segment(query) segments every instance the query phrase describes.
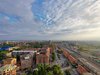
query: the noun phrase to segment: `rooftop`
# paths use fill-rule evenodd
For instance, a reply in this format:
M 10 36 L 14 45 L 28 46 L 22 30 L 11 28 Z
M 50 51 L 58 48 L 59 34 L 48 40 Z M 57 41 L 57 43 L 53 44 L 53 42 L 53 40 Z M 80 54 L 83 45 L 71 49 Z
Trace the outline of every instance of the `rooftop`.
M 11 65 L 6 65 L 1 67 L 0 70 L 1 72 L 4 71 L 12 70 L 16 68 L 18 66 L 14 65 L 9 64 Z
M 10 61 L 14 59 L 17 59 L 15 58 L 6 58 L 8 59 L 4 59 L 4 61 L 7 60 L 5 61 Z

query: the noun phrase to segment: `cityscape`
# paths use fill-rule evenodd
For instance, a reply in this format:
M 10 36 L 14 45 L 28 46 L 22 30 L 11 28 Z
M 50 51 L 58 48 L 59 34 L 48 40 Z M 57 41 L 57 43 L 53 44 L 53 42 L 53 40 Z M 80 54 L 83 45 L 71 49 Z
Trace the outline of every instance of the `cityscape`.
M 100 75 L 100 0 L 0 0 L 0 75 Z
M 78 41 L 1 41 L 0 44 L 0 75 L 100 75 L 100 42 L 96 42 Z M 93 52 L 92 50 L 93 48 Z M 95 44 L 96 43 L 98 44 Z

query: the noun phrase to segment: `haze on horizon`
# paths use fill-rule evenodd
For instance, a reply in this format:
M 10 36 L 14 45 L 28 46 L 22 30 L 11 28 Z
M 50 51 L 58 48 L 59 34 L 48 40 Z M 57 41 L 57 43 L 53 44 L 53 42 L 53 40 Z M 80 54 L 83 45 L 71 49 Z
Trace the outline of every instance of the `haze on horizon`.
M 38 40 L 100 40 L 100 19 L 100 0 L 0 0 L 0 40 Z

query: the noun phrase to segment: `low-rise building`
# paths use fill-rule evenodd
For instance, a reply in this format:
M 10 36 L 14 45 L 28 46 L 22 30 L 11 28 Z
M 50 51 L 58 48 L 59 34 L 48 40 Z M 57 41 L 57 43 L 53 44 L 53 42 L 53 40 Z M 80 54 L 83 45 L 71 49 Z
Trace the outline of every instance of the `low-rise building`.
M 81 75 L 94 75 L 91 73 L 84 73 Z
M 3 65 L 11 64 L 12 65 L 16 65 L 16 58 L 8 58 L 3 60 Z
M 68 58 L 68 57 L 70 54 L 67 50 L 63 50 L 63 53 L 66 58 Z
M 8 65 L 5 65 L 0 68 L 0 75 L 16 75 L 16 70 L 17 66 L 15 65 L 10 65 L 12 64 Z
M 89 72 L 83 67 L 84 66 L 78 65 L 77 69 L 78 73 L 82 75 L 82 74 L 87 73 Z
M 71 63 L 77 63 L 77 60 L 75 59 L 76 58 L 71 55 L 70 56 L 69 54 L 68 59 Z
M 12 57 L 12 52 L 9 52 L 7 53 L 6 54 L 7 57 Z
M 31 50 L 26 49 L 28 50 L 23 50 L 15 51 L 17 50 L 12 51 L 12 56 L 15 57 L 18 55 L 29 54 L 30 53 L 34 54 L 38 51 L 34 50 L 30 49 Z

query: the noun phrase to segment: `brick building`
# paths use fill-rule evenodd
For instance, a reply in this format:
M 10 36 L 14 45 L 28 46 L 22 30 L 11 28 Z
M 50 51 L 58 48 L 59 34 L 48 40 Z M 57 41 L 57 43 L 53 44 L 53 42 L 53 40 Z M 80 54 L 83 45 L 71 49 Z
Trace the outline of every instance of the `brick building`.
M 45 64 L 43 63 L 48 64 L 49 64 L 50 52 L 50 48 L 45 49 L 43 51 L 43 49 L 39 51 L 36 55 L 36 64 Z

